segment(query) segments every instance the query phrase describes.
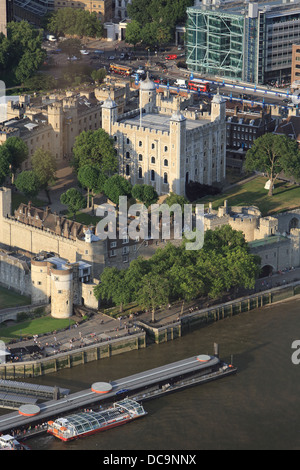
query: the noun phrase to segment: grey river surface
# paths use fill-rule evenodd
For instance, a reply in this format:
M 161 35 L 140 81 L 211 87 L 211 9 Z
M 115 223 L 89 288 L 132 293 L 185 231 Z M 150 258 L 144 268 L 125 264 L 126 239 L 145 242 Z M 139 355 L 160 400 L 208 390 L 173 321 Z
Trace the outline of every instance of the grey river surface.
M 62 442 L 47 434 L 27 441 L 32 450 L 162 450 L 175 450 L 250 449 L 300 449 L 300 365 L 293 365 L 291 358 L 294 351 L 291 346 L 294 340 L 300 340 L 300 300 L 293 299 L 257 310 L 247 312 L 194 331 L 174 341 L 160 345 L 153 345 L 143 350 L 128 353 L 35 379 L 33 382 L 66 387 L 73 392 L 89 388 L 92 383 L 117 379 L 168 363 L 200 354 L 213 354 L 213 342 L 220 343 L 220 357 L 228 361 L 233 354 L 233 362 L 238 368 L 238 374 L 210 383 L 198 386 L 147 402 L 143 405 L 148 413 L 146 417 L 118 428 L 66 443 Z

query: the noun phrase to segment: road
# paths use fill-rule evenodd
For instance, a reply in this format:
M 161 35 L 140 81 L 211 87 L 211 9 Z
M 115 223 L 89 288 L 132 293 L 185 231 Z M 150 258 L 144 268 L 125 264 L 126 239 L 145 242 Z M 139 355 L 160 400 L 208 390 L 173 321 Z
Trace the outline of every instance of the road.
M 81 46 L 88 51 L 88 55 L 81 55 L 79 60 L 71 62 L 67 60 L 67 55 L 63 53 L 54 54 L 54 52 L 59 46 L 59 44 L 46 42 L 44 46 L 48 52 L 48 58 L 53 62 L 54 67 L 50 71 L 59 82 L 66 70 L 66 64 L 69 64 L 70 71 L 75 72 L 78 66 L 84 65 L 97 69 L 104 67 L 108 70 L 111 62 L 128 64 L 135 70 L 141 66 L 149 70 L 152 75 L 158 78 L 168 79 L 171 86 L 178 77 L 186 80 L 190 77 L 191 73 L 186 70 L 177 67 L 178 60 L 166 60 L 165 57 L 170 54 L 176 54 L 179 60 L 184 58 L 184 50 L 175 46 L 168 47 L 164 50 L 158 52 L 148 51 L 138 48 L 134 48 L 124 42 L 114 41 L 110 42 L 98 40 L 90 40 Z M 269 87 L 265 87 L 226 81 L 219 77 L 208 77 L 195 73 L 193 77 L 203 79 L 211 82 L 212 93 L 215 93 L 218 87 L 225 98 L 229 100 L 241 100 L 244 95 L 244 100 L 249 104 L 262 104 L 279 105 L 287 109 L 291 104 L 290 99 L 291 93 L 288 88 L 281 88 L 272 89 Z M 121 60 L 120 55 L 126 52 L 130 54 L 134 54 L 135 60 Z M 100 54 L 95 54 L 95 50 L 104 51 Z

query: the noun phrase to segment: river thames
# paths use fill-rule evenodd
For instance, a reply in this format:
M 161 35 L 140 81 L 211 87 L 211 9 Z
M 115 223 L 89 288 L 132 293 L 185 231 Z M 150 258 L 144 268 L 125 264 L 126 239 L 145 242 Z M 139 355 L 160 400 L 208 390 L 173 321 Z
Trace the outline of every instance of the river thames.
M 67 443 L 62 442 L 47 434 L 27 441 L 32 450 L 141 450 L 149 451 L 166 450 L 241 450 L 265 449 L 276 450 L 282 449 L 291 450 L 300 449 L 300 366 L 292 363 L 293 342 L 300 339 L 300 300 L 294 299 L 235 316 L 194 331 L 174 341 L 160 345 L 152 345 L 145 349 L 128 353 L 35 379 L 35 383 L 59 386 L 69 388 L 71 392 L 87 389 L 93 382 L 114 380 L 168 363 L 201 354 L 213 354 L 214 341 L 219 344 L 221 358 L 229 361 L 233 354 L 233 362 L 238 368 L 237 375 L 195 387 L 144 403 L 144 408 L 148 413 L 146 417 L 115 429 Z

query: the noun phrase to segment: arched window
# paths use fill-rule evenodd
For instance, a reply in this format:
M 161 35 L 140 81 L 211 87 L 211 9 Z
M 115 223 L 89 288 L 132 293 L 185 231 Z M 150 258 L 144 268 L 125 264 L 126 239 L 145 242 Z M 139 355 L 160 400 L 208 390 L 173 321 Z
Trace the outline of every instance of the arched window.
M 141 178 L 139 179 L 143 178 L 142 172 L 142 168 L 140 167 L 139 166 L 138 173 L 138 178 Z
M 168 161 L 166 158 L 164 161 L 164 166 L 168 166 Z
M 167 184 L 168 182 L 168 175 L 165 171 L 163 180 L 164 184 Z
M 151 181 L 155 181 L 155 171 L 153 170 L 151 170 Z
M 126 166 L 126 176 L 129 176 L 130 174 L 130 168 L 128 164 Z
M 130 158 L 130 152 L 126 152 L 126 158 Z
M 154 164 L 155 164 L 155 157 L 151 157 L 151 163 Z
M 139 157 L 139 161 L 143 161 L 143 155 L 141 154 L 140 153 L 138 159 Z

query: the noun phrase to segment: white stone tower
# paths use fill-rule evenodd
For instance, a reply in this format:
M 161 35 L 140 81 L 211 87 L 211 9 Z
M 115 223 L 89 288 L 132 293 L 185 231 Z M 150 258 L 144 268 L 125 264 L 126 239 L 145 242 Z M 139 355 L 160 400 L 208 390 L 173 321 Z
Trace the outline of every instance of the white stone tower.
M 174 149 L 173 152 L 173 161 L 175 164 L 175 175 L 172 191 L 179 195 L 185 195 L 185 183 L 189 181 L 189 175 L 186 171 L 185 165 L 186 159 L 186 119 L 183 115 L 178 108 L 176 112 L 172 116 L 170 120 L 170 148 Z
M 113 133 L 113 125 L 117 120 L 117 104 L 112 100 L 110 96 L 109 96 L 102 106 L 102 127 L 111 137 Z
M 140 109 L 145 109 L 146 113 L 151 113 L 155 112 L 156 104 L 156 88 L 155 84 L 149 77 L 149 73 L 147 73 L 147 76 L 145 80 L 141 81 L 140 85 L 139 102 Z

